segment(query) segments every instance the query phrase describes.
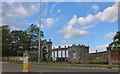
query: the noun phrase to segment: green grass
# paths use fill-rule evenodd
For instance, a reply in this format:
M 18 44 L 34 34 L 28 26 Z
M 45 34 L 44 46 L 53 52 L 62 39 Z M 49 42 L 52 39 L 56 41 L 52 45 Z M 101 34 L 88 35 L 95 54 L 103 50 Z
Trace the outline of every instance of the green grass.
M 110 66 L 106 64 L 75 64 L 63 63 L 38 63 L 40 64 L 36 63 L 32 63 L 36 65 L 47 66 L 54 66 L 67 67 L 93 67 L 106 68 Z M 112 68 L 118 68 L 118 65 L 112 65 Z
M 47 63 L 45 62 L 41 63 L 33 62 L 30 64 L 42 66 L 47 66 L 60 67 L 93 67 L 102 68 L 106 68 L 110 66 L 106 64 L 70 64 L 65 62 L 63 63 L 57 63 L 59 62 L 55 63 Z M 112 65 L 112 67 L 111 65 L 112 69 L 118 69 L 118 65 Z M 21 62 L 9 62 L 9 63 L 22 64 L 24 63 Z

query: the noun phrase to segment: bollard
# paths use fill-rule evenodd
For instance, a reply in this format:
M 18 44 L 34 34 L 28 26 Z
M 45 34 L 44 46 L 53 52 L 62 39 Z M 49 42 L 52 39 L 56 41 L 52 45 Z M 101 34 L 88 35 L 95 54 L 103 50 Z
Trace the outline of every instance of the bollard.
M 30 72 L 30 71 L 31 65 L 30 67 L 31 62 L 30 57 L 29 58 L 28 53 L 25 53 L 23 56 L 23 72 Z

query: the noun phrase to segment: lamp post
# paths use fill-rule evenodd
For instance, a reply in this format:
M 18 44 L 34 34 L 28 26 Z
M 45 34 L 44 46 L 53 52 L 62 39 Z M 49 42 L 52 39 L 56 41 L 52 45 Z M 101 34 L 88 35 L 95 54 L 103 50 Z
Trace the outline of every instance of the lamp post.
M 39 23 L 39 42 L 38 55 L 38 63 L 40 63 L 41 59 L 41 50 L 40 47 L 41 49 L 40 43 L 41 37 L 40 36 L 41 32 L 40 34 L 41 28 L 41 0 L 40 1 L 40 15 L 39 20 L 40 18 Z

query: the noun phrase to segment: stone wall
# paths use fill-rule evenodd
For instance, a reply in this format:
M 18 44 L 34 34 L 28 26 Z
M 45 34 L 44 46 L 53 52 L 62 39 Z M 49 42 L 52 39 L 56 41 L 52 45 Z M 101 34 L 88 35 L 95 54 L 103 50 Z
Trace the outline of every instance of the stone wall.
M 89 58 L 89 63 L 102 63 L 100 64 L 104 63 L 102 64 L 107 63 L 108 63 L 108 52 L 106 51 L 102 51 L 104 52 L 100 52 L 90 53 Z
M 22 62 L 23 61 L 23 57 L 2 57 L 2 61 L 6 61 L 17 62 Z
M 52 58 L 52 43 L 50 39 L 49 40 L 48 42 L 45 38 L 45 41 L 44 39 L 42 44 L 41 42 L 40 48 L 41 46 L 40 50 L 41 48 L 40 55 L 40 59 L 42 63 L 44 58 L 43 57 L 43 51 L 44 49 L 48 50 L 47 53 L 48 57 L 47 55 L 47 60 L 45 61 L 50 62 L 51 62 Z
M 89 57 L 88 59 L 89 53 L 89 47 L 81 45 L 72 45 L 72 46 L 68 48 L 68 59 L 69 63 L 88 63 Z

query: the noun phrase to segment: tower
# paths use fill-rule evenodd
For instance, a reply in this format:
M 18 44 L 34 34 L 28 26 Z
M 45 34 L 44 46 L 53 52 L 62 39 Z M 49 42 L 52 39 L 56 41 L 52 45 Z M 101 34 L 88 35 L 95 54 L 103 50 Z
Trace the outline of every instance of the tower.
M 50 38 L 48 42 L 46 39 L 42 41 L 41 44 L 41 52 L 40 50 L 41 55 L 40 53 L 40 58 L 41 62 L 51 62 L 52 58 L 52 43 Z

